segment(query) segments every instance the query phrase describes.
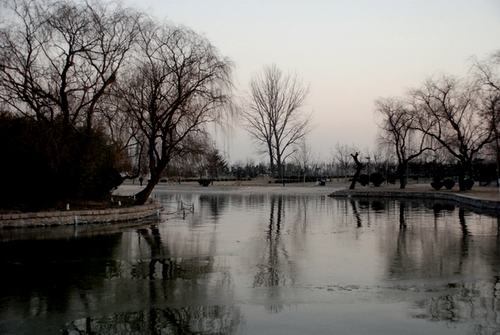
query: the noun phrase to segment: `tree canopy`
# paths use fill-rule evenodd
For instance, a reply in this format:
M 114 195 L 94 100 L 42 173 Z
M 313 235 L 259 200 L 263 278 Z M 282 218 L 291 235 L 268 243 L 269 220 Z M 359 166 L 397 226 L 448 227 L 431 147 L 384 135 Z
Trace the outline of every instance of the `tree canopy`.
M 53 200 L 71 197 L 101 196 L 107 194 L 125 178 L 133 178 L 146 171 L 150 176 L 147 187 L 138 194 L 138 203 L 144 203 L 172 157 L 196 151 L 204 151 L 209 135 L 205 126 L 210 123 L 222 123 L 231 116 L 230 101 L 232 63 L 221 55 L 208 40 L 189 29 L 158 21 L 136 10 L 105 2 L 6 0 L 5 5 L 5 19 L 0 25 L 0 104 L 4 127 L 37 130 L 31 133 L 20 129 L 18 137 L 3 137 L 2 147 L 11 144 L 6 153 L 10 168 L 5 173 L 12 175 L 17 182 L 10 184 L 6 194 L 18 192 L 20 181 L 31 179 L 30 167 L 41 159 L 45 164 L 35 164 L 43 171 L 38 178 L 52 182 Z

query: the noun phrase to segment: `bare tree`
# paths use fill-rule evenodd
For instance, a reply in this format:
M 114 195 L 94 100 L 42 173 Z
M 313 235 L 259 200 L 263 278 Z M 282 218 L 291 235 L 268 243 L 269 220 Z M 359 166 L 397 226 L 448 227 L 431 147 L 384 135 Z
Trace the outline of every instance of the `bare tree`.
M 53 126 L 55 122 L 61 121 L 63 139 L 72 127 L 83 126 L 88 133 L 92 129 L 95 113 L 100 111 L 100 103 L 110 87 L 116 80 L 118 72 L 133 43 L 138 14 L 114 5 L 97 2 L 54 2 L 19 0 L 7 0 L 10 23 L 4 26 L 0 32 L 0 99 L 14 110 L 24 115 L 29 116 Z
M 481 88 L 482 104 L 484 108 L 483 116 L 486 122 L 490 122 L 494 130 L 495 139 L 494 144 L 494 148 L 497 166 L 497 177 L 500 176 L 500 103 L 500 51 L 495 52 L 489 59 L 483 61 L 475 60 L 472 67 L 472 72 L 475 77 L 480 88 Z M 497 186 L 500 186 L 500 178 L 497 178 Z
M 227 107 L 230 102 L 229 92 L 231 87 L 230 77 L 232 66 L 229 60 L 220 56 L 217 50 L 204 38 L 188 29 L 166 25 L 158 25 L 152 22 L 143 22 L 139 30 L 138 49 L 135 53 L 136 59 L 127 75 L 122 78 L 119 95 L 123 102 L 122 111 L 132 118 L 139 134 L 144 135 L 150 177 L 147 186 L 136 195 L 137 203 L 141 204 L 145 202 L 160 179 L 162 173 L 173 157 L 195 152 L 203 149 L 208 140 L 207 124 L 223 122 L 230 113 Z
M 367 174 L 369 174 L 382 171 L 383 170 L 386 163 L 384 158 L 384 154 L 386 154 L 379 148 L 366 148 L 363 153 L 368 161 L 368 169 Z
M 476 79 L 483 89 L 487 90 L 491 90 L 497 93 L 500 93 L 500 50 L 491 55 L 488 59 L 482 61 L 474 60 L 472 68 L 472 72 Z
M 376 111 L 382 118 L 379 126 L 382 131 L 379 138 L 379 143 L 383 146 L 391 148 L 394 152 L 398 160 L 397 175 L 400 181 L 400 189 L 404 189 L 406 184 L 406 176 L 408 163 L 425 152 L 432 149 L 425 133 L 423 132 L 417 132 L 414 128 L 414 122 L 415 113 L 411 113 L 403 100 L 392 98 L 380 99 L 376 101 Z
M 356 151 L 356 149 L 347 145 L 338 142 L 335 146 L 334 150 L 332 150 L 332 154 L 334 161 L 337 166 L 337 172 L 338 176 L 343 176 L 346 182 L 352 166 L 351 159 L 351 155 L 352 151 Z
M 461 191 L 466 191 L 466 174 L 472 180 L 472 164 L 475 157 L 483 148 L 494 140 L 494 128 L 491 122 L 485 122 L 480 104 L 479 91 L 476 85 L 459 81 L 452 77 L 444 76 L 438 80 L 429 79 L 422 88 L 410 91 L 414 114 L 414 129 L 418 130 L 435 141 L 450 153 L 459 163 L 459 187 Z
M 313 159 L 314 155 L 311 146 L 307 142 L 305 136 L 298 141 L 296 145 L 294 156 L 294 160 L 299 168 L 303 178 L 303 182 L 305 185 L 306 174 Z
M 282 177 L 282 165 L 286 158 L 294 152 L 289 149 L 311 131 L 312 114 L 305 115 L 302 110 L 309 91 L 308 87 L 304 87 L 296 75 L 285 74 L 274 65 L 264 67 L 264 75 L 254 75 L 250 83 L 250 100 L 248 108 L 244 110 L 243 115 L 245 122 L 245 128 L 260 149 L 260 153 L 267 153 L 273 174 L 276 166 Z

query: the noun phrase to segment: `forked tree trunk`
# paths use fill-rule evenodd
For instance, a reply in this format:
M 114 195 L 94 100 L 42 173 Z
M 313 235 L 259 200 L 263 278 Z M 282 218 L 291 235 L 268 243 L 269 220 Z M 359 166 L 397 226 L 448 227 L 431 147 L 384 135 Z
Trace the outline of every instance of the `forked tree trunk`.
M 362 167 L 363 169 L 363 165 L 360 161 L 359 163 L 358 157 L 359 153 L 357 151 L 355 154 L 351 154 L 355 162 L 356 166 L 356 171 L 353 177 L 353 179 L 349 189 L 355 189 L 355 185 L 360 174 Z

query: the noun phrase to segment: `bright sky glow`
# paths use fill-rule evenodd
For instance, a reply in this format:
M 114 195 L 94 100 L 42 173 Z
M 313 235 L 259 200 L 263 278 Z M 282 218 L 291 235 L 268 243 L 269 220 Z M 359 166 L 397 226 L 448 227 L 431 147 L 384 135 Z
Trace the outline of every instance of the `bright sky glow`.
M 259 1 L 223 0 L 135 0 L 128 3 L 155 16 L 190 28 L 209 39 L 222 55 L 230 58 L 235 63 L 235 81 L 238 95 L 244 95 L 252 73 L 261 72 L 263 67 L 273 63 L 283 70 L 295 72 L 311 90 L 305 111 L 314 111 L 315 130 L 308 136 L 308 142 L 323 161 L 329 160 L 330 150 L 338 143 L 356 146 L 361 149 L 374 148 L 378 129 L 374 116 L 374 101 L 380 97 L 401 96 L 408 88 L 420 86 L 427 77 L 441 73 L 462 76 L 467 73 L 473 56 L 483 59 L 500 49 L 500 0 L 315 0 L 308 1 L 288 0 Z M 230 140 L 219 144 L 229 153 L 230 162 L 254 157 L 256 162 L 268 160 L 258 158 L 245 132 L 238 128 Z

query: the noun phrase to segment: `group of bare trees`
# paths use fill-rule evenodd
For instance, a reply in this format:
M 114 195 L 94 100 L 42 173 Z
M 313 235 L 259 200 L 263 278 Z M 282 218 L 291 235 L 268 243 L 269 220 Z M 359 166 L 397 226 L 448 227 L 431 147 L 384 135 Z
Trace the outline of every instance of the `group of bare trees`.
M 128 177 L 135 177 L 147 170 L 150 177 L 147 187 L 137 195 L 137 203 L 144 203 L 172 158 L 202 152 L 208 142 L 207 123 L 223 124 L 232 114 L 230 91 L 231 83 L 232 63 L 221 55 L 206 39 L 187 28 L 158 21 L 134 9 L 121 7 L 117 2 L 107 3 L 96 1 L 58 1 L 8 0 L 1 3 L 3 20 L 0 27 L 0 101 L 2 112 L 21 117 L 25 117 L 47 125 L 47 130 L 52 136 L 54 152 L 62 152 L 68 142 L 70 133 L 75 132 L 85 137 L 97 128 L 104 129 L 114 144 L 132 160 L 135 166 Z M 82 158 L 93 154 L 89 148 L 80 152 Z M 57 156 L 53 161 L 54 170 L 60 169 Z
M 148 173 L 148 184 L 137 196 L 137 203 L 144 203 L 168 166 L 174 162 L 195 161 L 203 155 L 204 167 L 218 164 L 209 160 L 225 161 L 213 147 L 208 124 L 229 125 L 237 110 L 243 115 L 244 126 L 260 151 L 268 157 L 271 173 L 283 176 L 283 168 L 288 158 L 294 158 L 304 178 L 313 156 L 304 138 L 312 129 L 312 114 L 304 111 L 309 88 L 303 85 L 296 74 L 285 73 L 275 65 L 265 67 L 262 74 L 256 74 L 251 78 L 248 98 L 241 108 L 235 108 L 231 97 L 233 65 L 205 38 L 187 28 L 159 21 L 135 9 L 123 7 L 116 2 L 66 0 L 62 1 L 3 0 L 0 27 L 0 113 L 16 118 L 24 118 L 41 126 L 47 145 L 39 150 L 50 152 L 49 168 L 56 179 L 66 174 L 94 169 L 99 174 L 103 165 L 93 161 L 96 133 L 102 147 L 102 134 L 106 134 L 108 149 L 98 157 L 113 155 L 113 167 L 123 180 Z M 404 175 L 407 163 L 426 152 L 445 152 L 460 163 L 459 185 L 461 190 L 475 158 L 490 152 L 498 153 L 500 142 L 499 136 L 500 81 L 498 73 L 500 52 L 489 60 L 475 62 L 469 78 L 460 80 L 450 76 L 430 79 L 420 88 L 411 90 L 402 98 L 379 99 L 376 103 L 376 109 L 381 117 L 381 143 L 389 145 L 397 159 L 402 188 L 405 183 Z M 343 174 L 347 175 L 349 154 L 338 148 L 338 160 Z M 77 153 L 69 143 L 76 138 L 79 144 Z M 217 169 L 211 167 L 211 175 L 217 174 Z
M 500 112 L 500 82 L 497 71 L 500 63 L 500 52 L 483 62 L 476 61 L 471 70 L 471 75 L 462 79 L 446 75 L 428 79 L 421 87 L 407 91 L 404 97 L 380 99 L 376 102 L 376 111 L 381 118 L 380 125 L 381 130 L 380 142 L 391 150 L 397 159 L 398 166 L 397 170 L 401 188 L 405 188 L 405 173 L 409 162 L 430 150 L 437 156 L 448 156 L 459 165 L 458 183 L 461 191 L 466 190 L 466 179 L 473 179 L 472 170 L 474 161 L 491 155 L 498 158 L 498 135 Z
M 296 75 L 285 74 L 274 65 L 265 68 L 263 75 L 255 75 L 250 82 L 249 102 L 240 109 L 234 108 L 231 97 L 232 62 L 221 56 L 208 40 L 187 28 L 159 21 L 134 9 L 122 7 L 118 2 L 82 1 L 73 0 L 57 1 L 7 0 L 2 2 L 3 20 L 0 24 L 0 101 L 2 112 L 20 118 L 26 118 L 46 126 L 52 154 L 53 177 L 59 180 L 63 166 L 63 154 L 79 156 L 71 161 L 79 162 L 93 155 L 91 145 L 86 145 L 77 153 L 67 147 L 73 133 L 90 143 L 91 134 L 97 129 L 107 134 L 111 145 L 122 159 L 113 166 L 125 179 L 147 174 L 149 178 L 146 187 L 136 195 L 138 203 L 144 203 L 170 163 L 196 161 L 205 167 L 209 165 L 216 166 L 212 160 L 225 161 L 211 144 L 208 124 L 228 125 L 238 109 L 242 111 L 246 128 L 259 147 L 268 154 L 271 171 L 281 173 L 285 159 L 300 149 L 304 174 L 309 158 L 304 138 L 310 130 L 311 114 L 305 115 L 302 111 L 309 89 L 304 87 Z M 80 167 L 84 170 L 94 163 L 90 161 Z M 217 175 L 217 168 L 210 167 L 211 175 Z

